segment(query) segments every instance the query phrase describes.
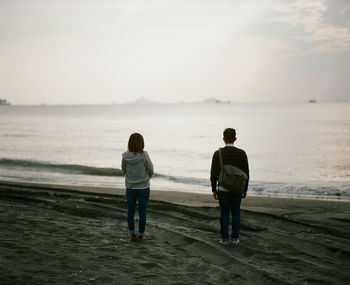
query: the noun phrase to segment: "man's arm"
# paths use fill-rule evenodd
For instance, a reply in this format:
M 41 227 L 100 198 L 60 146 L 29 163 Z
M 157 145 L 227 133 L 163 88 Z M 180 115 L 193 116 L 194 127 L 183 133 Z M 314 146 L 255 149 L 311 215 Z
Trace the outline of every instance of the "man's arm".
M 248 159 L 246 154 L 244 151 L 244 158 L 243 169 L 241 170 L 245 171 L 248 177 L 247 176 L 247 180 L 243 194 L 244 198 L 246 197 L 248 188 L 249 180 L 250 176 L 249 175 L 249 168 Z
M 217 151 L 213 154 L 211 168 L 211 174 L 210 176 L 212 191 L 214 199 L 218 200 L 217 199 L 217 182 L 220 171 L 220 165 L 218 157 L 218 153 Z

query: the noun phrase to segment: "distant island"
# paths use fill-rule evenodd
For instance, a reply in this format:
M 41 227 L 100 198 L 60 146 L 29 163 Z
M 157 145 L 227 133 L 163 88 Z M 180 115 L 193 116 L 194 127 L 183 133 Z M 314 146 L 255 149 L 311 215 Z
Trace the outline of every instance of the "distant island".
M 214 97 L 210 97 L 201 101 L 193 102 L 189 102 L 181 101 L 177 103 L 167 103 L 170 104 L 229 104 L 232 102 L 230 101 L 223 101 Z M 126 102 L 124 103 L 119 103 L 122 104 L 149 105 L 168 104 L 162 102 L 154 101 L 145 97 L 139 97 L 139 98 L 133 101 Z M 120 104 L 118 103 L 114 102 L 110 104 Z
M 232 102 L 228 101 L 223 101 L 213 97 L 210 97 L 202 101 L 196 102 L 194 103 L 207 104 L 229 104 Z M 145 97 L 141 97 L 136 100 L 130 103 L 132 104 L 147 105 L 158 104 L 162 104 L 162 103 L 151 100 Z M 187 102 L 182 102 L 179 102 L 179 104 L 190 104 Z
M 0 105 L 12 105 L 8 102 L 6 101 L 8 100 L 2 99 L 0 97 Z
M 309 103 L 317 103 L 317 101 L 313 99 L 311 99 L 310 98 Z
M 135 104 L 145 105 L 154 104 L 160 104 L 160 103 L 149 99 L 144 97 L 141 97 L 136 100 L 130 103 Z
M 210 97 L 202 101 L 202 103 L 209 104 L 214 104 L 212 103 L 219 104 L 229 104 L 232 102 L 228 101 L 223 101 L 213 97 Z

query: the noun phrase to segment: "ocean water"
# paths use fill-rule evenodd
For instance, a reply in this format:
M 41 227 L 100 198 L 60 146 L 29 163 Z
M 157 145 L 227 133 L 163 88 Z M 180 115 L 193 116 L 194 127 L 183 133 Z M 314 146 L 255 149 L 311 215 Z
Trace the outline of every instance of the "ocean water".
M 256 195 L 319 198 L 350 199 L 350 103 L 320 103 L 314 104 L 303 103 L 299 104 L 196 104 L 114 105 L 0 106 L 0 179 L 108 186 L 123 186 L 124 181 L 120 174 L 121 155 L 126 149 L 129 136 L 132 132 L 140 132 L 145 138 L 145 148 L 149 153 L 155 167 L 155 177 L 151 180 L 152 189 L 158 189 L 204 193 L 210 193 L 210 166 L 213 152 L 223 145 L 222 132 L 226 127 L 233 127 L 238 132 L 236 146 L 245 150 L 248 156 L 251 180 L 248 193 Z

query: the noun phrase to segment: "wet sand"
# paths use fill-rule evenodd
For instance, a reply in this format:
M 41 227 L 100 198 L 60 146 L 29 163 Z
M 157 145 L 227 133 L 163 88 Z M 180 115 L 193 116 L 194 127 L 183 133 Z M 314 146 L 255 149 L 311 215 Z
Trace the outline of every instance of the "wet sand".
M 126 220 L 126 205 L 123 189 L 0 181 L 0 268 L 1 284 L 84 284 L 88 283 L 95 284 L 347 284 L 350 279 L 350 202 L 254 197 L 247 197 L 242 204 L 241 242 L 239 246 L 220 244 L 218 203 L 209 195 L 159 191 L 151 191 L 146 232 L 150 239 L 141 243 L 130 243 Z

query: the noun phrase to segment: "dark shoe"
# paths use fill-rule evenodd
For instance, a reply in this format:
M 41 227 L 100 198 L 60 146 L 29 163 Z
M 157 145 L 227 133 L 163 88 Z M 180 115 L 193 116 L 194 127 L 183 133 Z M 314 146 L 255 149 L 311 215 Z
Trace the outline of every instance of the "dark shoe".
M 144 236 L 140 236 L 137 238 L 137 242 L 142 242 L 148 239 Z
M 238 245 L 239 243 L 239 238 L 232 238 L 231 240 L 232 244 Z
M 229 243 L 228 240 L 229 239 L 222 239 L 220 242 L 221 244 L 226 245 Z
M 138 240 L 138 236 L 134 234 L 132 235 L 131 236 L 131 240 L 130 238 L 131 242 L 134 242 Z

